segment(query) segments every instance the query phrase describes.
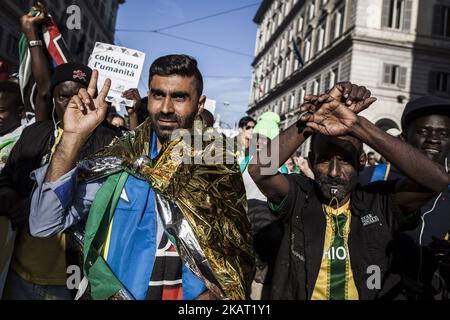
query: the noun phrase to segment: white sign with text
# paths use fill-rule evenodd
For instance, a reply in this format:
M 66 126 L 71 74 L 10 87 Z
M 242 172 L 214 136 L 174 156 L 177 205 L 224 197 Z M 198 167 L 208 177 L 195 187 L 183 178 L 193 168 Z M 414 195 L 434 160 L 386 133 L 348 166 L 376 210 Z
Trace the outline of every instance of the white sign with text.
M 146 53 L 127 48 L 99 42 L 96 42 L 92 53 L 89 59 L 88 65 L 91 69 L 95 69 L 99 71 L 98 88 L 99 91 L 102 87 L 106 78 L 111 78 L 111 88 L 106 100 L 111 103 L 119 111 L 124 110 L 126 106 L 132 106 L 132 100 L 122 98 L 122 93 L 131 88 L 137 88 L 143 67 Z

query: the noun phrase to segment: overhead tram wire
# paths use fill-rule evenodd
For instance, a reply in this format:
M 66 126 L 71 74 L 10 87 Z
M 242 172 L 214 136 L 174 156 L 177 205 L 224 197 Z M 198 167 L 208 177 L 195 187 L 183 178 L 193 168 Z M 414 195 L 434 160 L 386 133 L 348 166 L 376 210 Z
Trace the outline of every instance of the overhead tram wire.
M 251 79 L 251 77 L 249 76 L 235 76 L 229 75 L 231 76 L 225 75 L 204 75 L 203 78 L 207 78 L 222 79 Z
M 164 36 L 169 37 L 207 47 L 212 48 L 230 53 L 248 57 L 253 58 L 253 55 L 233 50 L 202 42 L 191 39 L 186 38 L 163 32 L 160 30 L 165 30 L 196 22 L 223 15 L 227 14 L 255 6 L 260 4 L 260 2 L 232 9 L 201 17 L 190 20 L 180 23 L 160 28 L 150 30 L 136 29 L 116 29 L 116 31 L 121 32 L 135 32 L 152 33 L 159 34 Z
M 160 28 L 150 30 L 140 29 L 116 29 L 116 31 L 125 32 L 156 32 L 173 28 L 200 21 L 215 17 L 222 15 L 228 14 L 233 12 L 241 10 L 258 5 L 261 3 L 259 2 L 252 4 L 220 12 L 197 18 L 179 23 Z
M 155 31 L 150 32 L 152 33 L 176 39 L 188 42 L 207 47 L 223 51 L 230 53 L 247 57 L 252 58 L 253 58 L 253 55 L 246 53 L 237 51 L 230 49 L 225 48 L 211 44 L 206 43 L 191 39 L 178 36 L 172 34 Z
M 219 50 L 238 55 L 245 56 L 253 59 L 253 55 L 242 52 L 237 51 L 210 44 L 203 42 L 178 36 L 171 34 L 159 32 L 153 32 L 156 34 L 162 35 L 168 37 L 174 38 L 176 39 L 185 41 L 211 48 Z
M 251 77 L 250 76 L 236 75 L 238 76 L 228 75 L 204 75 L 203 78 L 218 79 L 241 79 L 245 80 L 247 79 L 251 79 Z M 120 46 L 124 46 L 123 42 L 120 39 L 117 34 L 115 35 L 117 42 L 117 44 Z M 142 75 L 139 80 L 139 83 L 145 90 L 146 86 L 144 82 L 143 83 Z

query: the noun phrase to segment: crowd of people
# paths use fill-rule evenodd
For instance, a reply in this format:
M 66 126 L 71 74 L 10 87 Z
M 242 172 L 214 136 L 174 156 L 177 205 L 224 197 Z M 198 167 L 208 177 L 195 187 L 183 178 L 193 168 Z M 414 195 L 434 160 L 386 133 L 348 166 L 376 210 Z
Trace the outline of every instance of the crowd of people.
M 434 96 L 425 96 L 407 102 L 401 120 L 401 134 L 393 136 L 380 129 L 359 113 L 377 105 L 376 99 L 366 87 L 341 81 L 323 94 L 305 96 L 297 121 L 285 130 L 280 129 L 280 115 L 266 111 L 256 119 L 246 115 L 239 122 L 239 135 L 234 138 L 231 149 L 203 142 L 200 149 L 175 134 L 181 128 L 193 135 L 213 132 L 214 116 L 204 108 L 203 77 L 193 57 L 177 54 L 158 57 L 149 69 L 148 96 L 142 99 L 136 87 L 123 92 L 123 97 L 134 102 L 122 116 L 106 99 L 111 83 L 109 79 L 98 89 L 98 71 L 76 62 L 52 64 L 42 40 L 42 26 L 50 19 L 43 5 L 38 3 L 21 20 L 22 31 L 27 42 L 31 74 L 35 84 L 29 93 L 15 73 L 0 81 L 0 299 L 66 300 L 81 299 L 198 299 L 387 300 L 449 300 L 450 279 L 450 182 L 448 158 L 450 151 L 450 100 Z M 210 153 L 232 155 L 233 162 L 203 163 L 185 163 L 176 156 L 181 145 L 191 158 Z M 77 267 L 81 274 L 75 286 L 69 286 L 68 278 Z M 301 155 L 301 146 L 309 139 L 310 153 Z M 197 119 L 203 125 L 194 129 Z

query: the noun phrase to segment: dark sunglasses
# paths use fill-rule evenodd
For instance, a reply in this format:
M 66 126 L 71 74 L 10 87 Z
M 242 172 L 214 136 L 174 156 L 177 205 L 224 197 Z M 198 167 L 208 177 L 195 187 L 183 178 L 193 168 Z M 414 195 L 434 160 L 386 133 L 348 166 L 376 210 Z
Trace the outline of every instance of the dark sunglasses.
M 255 127 L 253 126 L 246 126 L 246 130 L 252 129 Z

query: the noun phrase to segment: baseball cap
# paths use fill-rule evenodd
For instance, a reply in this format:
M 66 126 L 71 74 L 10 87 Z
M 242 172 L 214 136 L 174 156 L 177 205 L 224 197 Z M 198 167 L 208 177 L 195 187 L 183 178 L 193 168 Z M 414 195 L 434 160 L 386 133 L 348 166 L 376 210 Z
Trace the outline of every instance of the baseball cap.
M 53 93 L 53 90 L 59 83 L 67 81 L 72 81 L 77 82 L 87 87 L 89 83 L 91 77 L 92 71 L 89 67 L 83 64 L 79 63 L 72 62 L 70 63 L 65 63 L 60 65 L 55 69 L 54 73 L 51 78 L 51 90 Z
M 413 120 L 419 117 L 432 114 L 445 114 L 450 116 L 450 100 L 442 98 L 435 96 L 424 96 L 417 99 L 411 101 L 407 103 L 404 110 L 401 118 L 401 122 L 402 130 L 405 131 L 408 124 Z

